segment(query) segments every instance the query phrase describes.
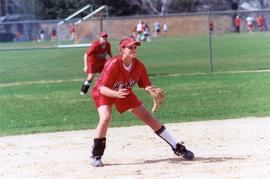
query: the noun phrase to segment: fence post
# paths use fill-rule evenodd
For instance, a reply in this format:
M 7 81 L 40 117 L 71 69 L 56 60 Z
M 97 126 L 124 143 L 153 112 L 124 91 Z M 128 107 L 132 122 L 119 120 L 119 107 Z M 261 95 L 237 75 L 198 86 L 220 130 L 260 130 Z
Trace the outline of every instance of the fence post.
M 101 15 L 100 17 L 100 32 L 104 31 L 103 30 L 103 19 Z
M 210 13 L 208 10 L 208 45 L 209 61 L 209 69 L 210 73 L 213 73 L 213 65 L 212 50 L 212 33 L 210 28 L 210 24 L 211 18 L 210 20 L 211 16 L 210 18 Z
M 60 27 L 57 23 L 57 46 L 61 45 L 60 44 Z

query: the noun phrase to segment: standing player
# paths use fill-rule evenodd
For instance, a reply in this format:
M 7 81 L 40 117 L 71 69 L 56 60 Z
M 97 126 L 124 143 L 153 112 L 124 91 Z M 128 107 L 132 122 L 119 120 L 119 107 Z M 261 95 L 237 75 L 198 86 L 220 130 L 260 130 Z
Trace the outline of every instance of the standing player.
M 93 87 L 91 94 L 99 115 L 99 122 L 96 130 L 92 152 L 91 160 L 92 166 L 97 167 L 103 166 L 101 159 L 105 150 L 106 142 L 106 135 L 111 119 L 112 105 L 114 104 L 119 113 L 129 111 L 136 117 L 152 128 L 155 133 L 170 145 L 173 151 L 176 155 L 181 156 L 188 160 L 192 160 L 194 157 L 193 153 L 185 148 L 185 146 L 177 142 L 171 134 L 145 107 L 132 90 L 132 87 L 138 83 L 139 87 L 144 89 L 148 92 L 158 87 L 152 86 L 143 63 L 136 58 L 137 46 L 141 46 L 140 42 L 136 41 L 133 38 L 127 37 L 121 40 L 119 44 L 120 54 L 116 56 L 106 63 L 101 75 Z
M 234 20 L 235 32 L 240 33 L 240 27 L 241 21 L 239 16 L 236 16 L 236 18 Z
M 210 20 L 209 25 L 210 32 L 213 33 L 214 29 L 214 20 L 211 16 Z
M 70 27 L 70 36 L 71 34 L 70 40 L 75 40 L 76 31 L 76 27 L 75 24 L 71 24 L 73 25 Z
M 154 37 L 158 37 L 158 35 L 160 32 L 161 26 L 160 22 L 156 21 L 154 24 Z
M 105 62 L 107 61 L 106 57 L 107 53 L 111 58 L 112 56 L 111 49 L 111 45 L 108 41 L 107 39 L 108 37 L 107 33 L 101 31 L 99 40 L 96 41 L 92 43 L 92 44 L 86 52 L 84 56 L 84 73 L 85 71 L 88 75 L 87 78 L 83 83 L 81 89 L 81 95 L 83 95 L 87 93 L 90 86 L 90 84 L 94 78 L 95 73 L 99 72 L 100 74 L 103 69 Z
M 57 32 L 55 28 L 53 28 L 51 32 L 51 41 L 55 41 L 57 36 Z
M 257 24 L 259 28 L 259 31 L 262 32 L 263 31 L 264 23 L 264 19 L 263 15 L 259 15 L 257 19 Z
M 249 16 L 246 18 L 247 28 L 248 26 L 248 30 L 251 34 L 253 31 L 253 21 L 256 19 L 254 17 L 250 16 Z

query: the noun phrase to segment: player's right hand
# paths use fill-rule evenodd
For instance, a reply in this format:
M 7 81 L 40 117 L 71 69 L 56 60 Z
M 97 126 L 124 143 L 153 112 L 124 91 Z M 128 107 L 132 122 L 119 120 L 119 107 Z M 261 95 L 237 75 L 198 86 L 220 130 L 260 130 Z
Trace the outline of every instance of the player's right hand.
M 117 92 L 116 90 L 116 98 L 120 98 L 121 99 L 125 98 L 127 98 L 125 97 L 129 95 L 129 91 L 127 89 L 123 88 L 121 90 L 120 88 Z

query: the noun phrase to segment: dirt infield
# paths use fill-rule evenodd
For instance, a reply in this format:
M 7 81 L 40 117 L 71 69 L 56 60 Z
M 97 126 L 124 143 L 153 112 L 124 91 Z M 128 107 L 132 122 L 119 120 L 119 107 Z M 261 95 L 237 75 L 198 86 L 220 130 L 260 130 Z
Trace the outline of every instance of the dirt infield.
M 106 165 L 102 168 L 92 168 L 89 163 L 90 152 L 90 148 L 94 131 L 90 130 L 62 132 L 53 133 L 3 137 L 0 138 L 0 178 L 76 178 L 80 179 L 85 178 L 121 178 L 125 179 L 132 178 L 136 179 L 163 178 L 233 178 L 237 179 L 244 178 L 270 178 L 270 117 L 264 118 L 254 118 L 214 121 L 191 122 L 187 123 L 171 124 L 166 125 L 169 130 L 180 140 L 184 140 L 186 145 L 195 153 L 196 157 L 194 161 L 186 161 L 181 158 L 177 158 L 172 152 L 168 145 L 159 138 L 146 126 L 140 126 L 120 128 L 111 128 L 108 133 L 107 142 L 107 147 L 103 160 Z

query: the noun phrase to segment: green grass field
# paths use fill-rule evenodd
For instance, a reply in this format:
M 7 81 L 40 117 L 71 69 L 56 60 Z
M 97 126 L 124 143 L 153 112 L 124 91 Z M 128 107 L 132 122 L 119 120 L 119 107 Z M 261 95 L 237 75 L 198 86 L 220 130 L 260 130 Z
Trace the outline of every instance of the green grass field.
M 252 72 L 255 70 L 270 69 L 270 38 L 268 33 L 256 33 L 252 34 L 237 34 L 213 35 L 213 46 L 214 74 L 209 74 L 208 57 L 208 37 L 163 38 L 155 39 L 150 43 L 143 43 L 139 49 L 138 56 L 146 65 L 153 84 L 164 89 L 166 93 L 166 102 L 156 115 L 163 123 L 217 119 L 235 118 L 251 116 L 270 116 L 270 93 L 270 72 Z M 90 96 L 83 97 L 79 95 L 81 83 L 85 76 L 83 72 L 83 55 L 86 48 L 71 48 L 67 49 L 53 49 L 18 51 L 0 51 L 0 136 L 43 132 L 95 128 L 98 121 L 98 117 Z M 143 124 L 128 113 L 121 115 L 114 110 L 111 126 L 126 126 Z M 153 100 L 142 90 L 135 87 L 135 91 L 150 110 Z M 117 53 L 116 41 L 112 41 L 113 53 Z

